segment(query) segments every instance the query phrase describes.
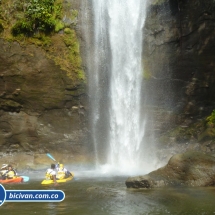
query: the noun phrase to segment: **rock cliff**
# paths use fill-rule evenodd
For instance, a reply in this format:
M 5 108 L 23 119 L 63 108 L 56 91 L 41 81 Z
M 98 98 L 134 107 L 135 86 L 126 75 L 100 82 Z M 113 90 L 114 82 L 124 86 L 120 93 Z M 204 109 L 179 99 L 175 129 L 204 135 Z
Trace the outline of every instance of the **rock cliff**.
M 158 140 L 160 148 L 166 148 L 168 151 L 171 146 L 168 158 L 176 152 L 185 151 L 187 148 L 213 152 L 214 150 L 214 137 L 212 129 L 208 133 L 205 118 L 211 113 L 215 106 L 215 91 L 214 78 L 215 74 L 214 59 L 215 52 L 214 49 L 215 42 L 214 35 L 215 34 L 214 9 L 215 5 L 213 0 L 206 1 L 198 0 L 184 1 L 186 0 L 157 0 L 149 2 L 148 13 L 144 30 L 143 60 L 144 64 L 144 84 L 143 93 L 147 91 L 148 99 L 148 103 L 153 111 L 153 122 L 154 130 L 158 137 L 163 137 Z
M 51 162 L 44 154 L 49 151 L 56 157 L 64 162 L 88 161 L 93 148 L 90 143 L 88 129 L 88 103 L 86 81 L 87 62 L 91 60 L 86 58 L 86 50 L 92 47 L 86 47 L 86 42 L 93 34 L 90 0 L 78 0 L 62 1 L 63 9 L 62 23 L 64 27 L 59 25 L 57 31 L 50 35 L 28 38 L 12 37 L 10 30 L 15 21 L 23 16 L 22 12 L 22 1 L 2 0 L 0 6 L 0 136 L 0 161 L 4 162 L 7 157 L 9 162 L 16 163 L 20 156 L 27 156 L 31 168 L 36 165 Z M 200 0 L 154 0 L 149 2 L 143 41 L 143 74 L 144 78 L 143 95 L 147 94 L 147 101 L 144 100 L 144 106 L 148 105 L 152 123 L 150 124 L 148 134 L 156 134 L 158 145 L 161 149 L 160 158 L 166 161 L 176 152 L 184 151 L 188 148 L 204 151 L 214 152 L 215 146 L 215 134 L 214 129 L 205 127 L 205 118 L 212 113 L 215 103 L 215 84 L 214 49 L 215 41 L 214 36 L 215 32 L 214 11 L 215 4 L 213 0 L 204 1 Z M 84 33 L 90 34 L 88 39 Z M 163 149 L 170 151 L 164 153 Z
M 89 155 L 91 150 L 87 140 L 87 107 L 86 80 L 80 55 L 78 33 L 77 8 L 81 6 L 64 0 L 63 4 L 63 22 L 65 27 L 61 30 L 47 35 L 43 35 L 38 33 L 33 37 L 27 37 L 23 36 L 15 37 L 11 35 L 11 27 L 15 21 L 6 11 L 17 17 L 19 1 L 13 1 L 6 2 L 2 1 L 0 7 L 2 12 L 0 22 L 2 25 L 2 30 L 0 36 L 0 103 L 0 163 L 8 162 L 13 163 L 16 167 L 41 168 L 52 162 L 44 153 L 51 152 L 57 160 L 66 163 L 74 163 L 78 161 L 84 162 L 89 159 Z M 20 5 L 21 10 L 25 6 L 21 0 Z

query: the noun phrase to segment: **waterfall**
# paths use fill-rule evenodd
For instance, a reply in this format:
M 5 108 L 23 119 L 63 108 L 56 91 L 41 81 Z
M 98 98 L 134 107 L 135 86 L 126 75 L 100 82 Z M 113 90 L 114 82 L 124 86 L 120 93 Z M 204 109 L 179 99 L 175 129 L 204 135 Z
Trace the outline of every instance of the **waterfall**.
M 143 95 L 141 93 L 143 71 L 142 58 L 142 52 L 143 30 L 146 14 L 146 0 L 92 0 L 93 12 L 94 34 L 93 49 L 89 56 L 92 60 L 89 64 L 89 90 L 91 109 L 91 128 L 92 140 L 95 146 L 95 157 L 97 167 L 103 166 L 109 171 L 114 171 L 118 173 L 141 172 L 148 162 L 145 158 L 147 153 L 147 149 L 144 137 L 146 122 L 146 114 L 141 114 L 142 110 L 141 103 Z

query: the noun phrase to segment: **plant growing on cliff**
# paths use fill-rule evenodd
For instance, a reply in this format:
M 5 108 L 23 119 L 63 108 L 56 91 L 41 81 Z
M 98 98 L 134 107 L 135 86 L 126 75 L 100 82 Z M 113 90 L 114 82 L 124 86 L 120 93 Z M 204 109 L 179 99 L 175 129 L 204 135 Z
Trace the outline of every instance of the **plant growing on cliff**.
M 24 14 L 24 18 L 18 20 L 12 28 L 12 34 L 15 36 L 22 34 L 29 36 L 31 36 L 38 32 L 49 33 L 53 31 L 58 23 L 60 18 L 61 18 L 61 13 L 62 7 L 61 2 L 54 0 L 28 0 L 26 4 L 25 3 L 25 8 L 23 5 Z
M 63 39 L 63 40 L 65 44 L 68 48 L 69 52 L 67 53 L 65 57 L 68 58 L 68 59 L 72 66 L 73 70 L 77 75 L 80 80 L 86 80 L 84 72 L 81 67 L 81 59 L 80 54 L 79 45 L 77 37 L 75 30 L 67 28 L 65 28 L 64 33 L 65 33 Z M 68 73 L 68 76 L 70 76 L 72 75 Z
M 212 127 L 214 127 L 215 123 L 215 110 L 213 110 L 211 114 L 211 115 L 206 118 L 207 124 L 208 125 Z

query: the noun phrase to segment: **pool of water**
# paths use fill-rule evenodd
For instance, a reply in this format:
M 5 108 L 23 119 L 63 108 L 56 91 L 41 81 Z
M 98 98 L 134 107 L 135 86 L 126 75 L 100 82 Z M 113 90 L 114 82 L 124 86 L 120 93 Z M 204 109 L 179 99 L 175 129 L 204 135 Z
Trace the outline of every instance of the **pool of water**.
M 5 202 L 0 208 L 1 215 L 8 214 L 12 215 L 16 214 L 29 215 L 33 214 L 52 215 L 70 214 L 71 215 L 130 215 L 162 215 L 166 214 L 181 215 L 208 215 L 215 214 L 215 187 L 201 188 L 173 188 L 151 189 L 147 190 L 143 189 L 138 190 L 134 189 L 127 189 L 125 185 L 126 177 L 91 177 L 90 172 L 89 175 L 84 174 L 83 176 L 80 175 L 73 180 L 56 186 L 51 185 L 47 186 L 41 185 L 42 178 L 37 178 L 32 175 L 30 181 L 22 184 L 4 185 L 6 190 L 37 190 L 52 189 L 63 190 L 65 194 L 65 199 L 61 202 L 24 202 Z

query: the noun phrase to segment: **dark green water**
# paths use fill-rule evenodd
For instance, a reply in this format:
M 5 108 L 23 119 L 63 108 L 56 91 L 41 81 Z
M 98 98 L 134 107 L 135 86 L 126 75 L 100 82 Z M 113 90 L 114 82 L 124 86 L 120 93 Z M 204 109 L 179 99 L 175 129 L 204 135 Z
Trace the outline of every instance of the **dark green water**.
M 180 188 L 176 189 L 174 188 L 162 189 L 140 190 L 126 189 L 125 182 L 126 178 L 120 177 L 100 177 L 96 178 L 80 177 L 75 180 L 62 184 L 56 187 L 52 186 L 44 186 L 40 185 L 41 179 L 34 179 L 27 183 L 23 184 L 4 185 L 6 190 L 35 190 L 52 189 L 63 190 L 65 193 L 65 199 L 61 202 L 56 203 L 32 202 L 28 202 L 24 203 L 20 202 L 5 202 L 0 208 L 0 215 L 13 215 L 17 214 L 28 215 L 38 214 L 47 215 L 59 215 L 63 214 L 78 215 L 142 215 L 162 215 L 166 214 L 179 215 L 210 215 L 215 214 L 215 188 Z

